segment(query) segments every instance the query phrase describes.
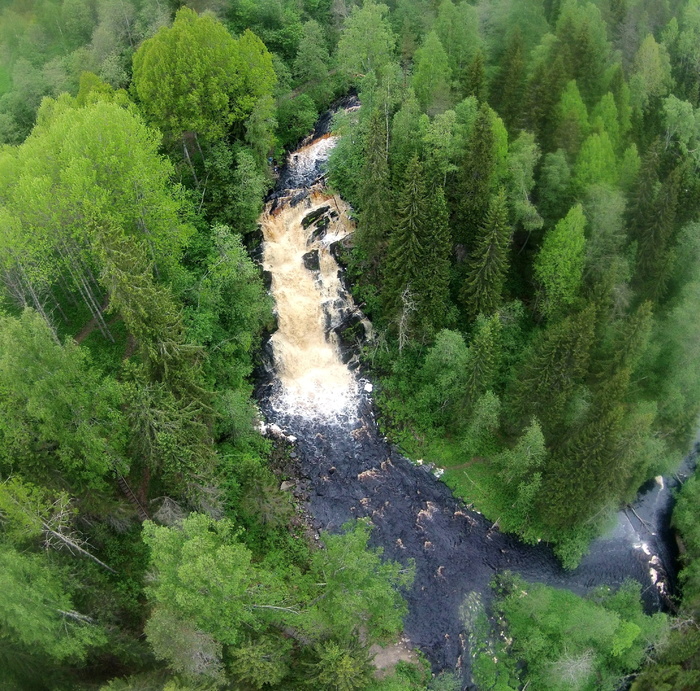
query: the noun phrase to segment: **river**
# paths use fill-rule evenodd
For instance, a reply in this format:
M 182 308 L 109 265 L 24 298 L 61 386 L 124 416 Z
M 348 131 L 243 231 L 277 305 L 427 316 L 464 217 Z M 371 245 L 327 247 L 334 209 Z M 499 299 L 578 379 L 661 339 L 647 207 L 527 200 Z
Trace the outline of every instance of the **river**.
M 459 669 L 469 689 L 469 624 L 478 610 L 488 605 L 492 595 L 489 583 L 496 572 L 509 569 L 527 578 L 582 594 L 599 585 L 617 586 L 629 577 L 641 582 L 647 611 L 666 608 L 674 585 L 676 553 L 669 526 L 674 478 L 659 478 L 643 487 L 635 504 L 617 515 L 615 526 L 595 541 L 577 569 L 565 572 L 546 543 L 531 546 L 497 530 L 480 513 L 468 510 L 431 471 L 408 461 L 380 435 L 374 417 L 370 382 L 363 378 L 356 356 L 341 337 L 345 326 L 353 324 L 357 333 L 371 333 L 371 326 L 354 305 L 333 255 L 333 246 L 351 233 L 354 227 L 347 204 L 325 191 L 322 169 L 337 139 L 319 131 L 291 155 L 261 218 L 264 270 L 269 273 L 279 326 L 267 346 L 267 373 L 258 389 L 259 402 L 270 426 L 275 425 L 294 441 L 302 477 L 301 488 L 318 529 L 335 531 L 352 518 L 369 517 L 374 525 L 372 543 L 383 548 L 387 557 L 401 561 L 416 560 L 416 581 L 407 596 L 410 611 L 405 622 L 406 637 L 426 654 L 434 670 Z M 680 477 L 691 473 L 695 461 L 690 457 L 679 470 Z

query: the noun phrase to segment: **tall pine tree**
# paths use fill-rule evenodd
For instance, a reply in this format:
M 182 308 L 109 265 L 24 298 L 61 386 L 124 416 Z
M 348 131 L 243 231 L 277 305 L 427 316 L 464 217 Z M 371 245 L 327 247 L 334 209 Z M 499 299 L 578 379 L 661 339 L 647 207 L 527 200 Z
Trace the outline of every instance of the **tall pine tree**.
M 486 103 L 481 103 L 458 174 L 458 223 L 456 228 L 455 241 L 466 244 L 472 241 L 479 227 L 486 217 L 496 165 L 495 142 L 492 120 L 492 111 Z
M 381 111 L 375 110 L 370 117 L 364 150 L 364 161 L 359 187 L 360 214 L 355 240 L 356 246 L 370 270 L 371 275 L 375 273 L 383 256 L 390 232 L 392 215 L 392 200 L 388 160 L 386 119 Z
M 513 384 L 510 399 L 518 426 L 533 416 L 537 416 L 546 435 L 550 437 L 562 419 L 568 404 L 584 376 L 588 372 L 590 353 L 595 333 L 596 308 L 590 304 L 586 309 L 548 327 L 536 336 L 518 380 Z
M 508 252 L 513 229 L 508 225 L 508 212 L 505 192 L 502 187 L 492 198 L 486 220 L 480 230 L 480 236 L 475 247 L 468 260 L 467 273 L 461 292 L 462 301 L 469 316 L 473 318 L 481 313 L 488 316 L 497 310 L 501 302 L 504 280 L 508 265 Z
M 385 276 L 384 304 L 387 315 L 398 321 L 400 337 L 407 337 L 414 329 L 415 315 L 420 287 L 424 252 L 423 237 L 428 218 L 428 200 L 422 164 L 415 154 L 405 170 L 404 183 L 397 196 L 394 228 L 390 239 L 387 259 L 384 272 Z
M 521 29 L 517 26 L 509 38 L 503 57 L 500 62 L 500 68 L 491 86 L 492 104 L 499 114 L 510 132 L 518 128 L 521 117 L 525 84 L 525 49 Z
M 448 294 L 448 277 L 450 240 L 444 196 L 440 187 L 431 194 L 427 187 L 423 165 L 415 155 L 407 167 L 403 185 L 397 197 L 394 229 L 391 236 L 385 268 L 385 311 L 398 325 L 400 341 L 412 337 L 431 338 L 436 328 L 444 321 Z

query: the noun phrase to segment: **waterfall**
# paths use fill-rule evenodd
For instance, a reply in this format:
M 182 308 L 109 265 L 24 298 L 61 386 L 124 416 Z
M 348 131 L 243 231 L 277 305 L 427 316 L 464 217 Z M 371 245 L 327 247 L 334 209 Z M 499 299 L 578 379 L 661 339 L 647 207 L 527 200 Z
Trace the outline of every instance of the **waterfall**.
M 359 382 L 342 359 L 336 330 L 349 315 L 359 312 L 339 279 L 339 267 L 331 252 L 331 245 L 346 238 L 354 229 L 347 204 L 327 193 L 317 181 L 319 170 L 337 141 L 336 137 L 323 136 L 289 155 L 286 184 L 299 187 L 286 189 L 287 194 L 268 202 L 260 222 L 264 239 L 263 267 L 272 276 L 271 291 L 275 301 L 278 329 L 271 339 L 278 384 L 270 403 L 279 412 L 319 419 L 336 420 L 356 417 L 359 398 Z M 299 190 L 306 184 L 309 192 L 299 199 Z
M 484 613 L 493 594 L 489 584 L 496 573 L 509 569 L 531 579 L 584 594 L 599 585 L 619 586 L 628 577 L 642 582 L 644 602 L 650 612 L 668 604 L 667 580 L 674 578 L 673 549 L 667 535 L 671 499 L 668 490 L 653 482 L 629 511 L 619 513 L 615 529 L 594 541 L 577 570 L 564 571 L 547 544 L 525 545 L 514 536 L 498 532 L 490 521 L 455 498 L 428 465 L 414 466 L 379 434 L 369 396 L 371 385 L 360 377 L 357 358 L 339 336 L 348 323 L 371 335 L 371 329 L 345 288 L 332 250 L 354 231 L 348 205 L 325 189 L 323 167 L 338 139 L 325 133 L 310 140 L 292 153 L 260 220 L 263 236 L 263 268 L 270 273 L 278 326 L 270 341 L 274 363 L 266 370 L 270 380 L 257 389 L 261 407 L 270 424 L 262 427 L 273 436 L 285 435 L 294 444 L 298 475 L 295 479 L 296 497 L 306 501 L 317 530 L 337 530 L 348 520 L 364 517 L 372 520 L 372 544 L 383 547 L 386 557 L 403 562 L 415 560 L 417 578 L 406 596 L 410 608 L 404 628 L 409 641 L 423 650 L 435 670 L 460 668 L 468 684 L 471 657 L 470 640 L 473 620 Z

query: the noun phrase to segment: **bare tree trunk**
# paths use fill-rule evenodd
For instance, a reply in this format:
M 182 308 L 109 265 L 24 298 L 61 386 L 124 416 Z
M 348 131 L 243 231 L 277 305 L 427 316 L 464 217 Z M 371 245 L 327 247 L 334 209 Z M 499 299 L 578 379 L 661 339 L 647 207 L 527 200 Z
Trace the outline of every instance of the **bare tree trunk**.
M 88 276 L 86 279 L 86 269 L 78 254 L 69 247 L 64 240 L 57 247 L 59 254 L 83 300 L 88 307 L 102 335 L 113 343 L 114 339 L 108 326 L 104 318 L 101 306 L 95 296 L 90 282 L 90 278 L 94 280 L 94 276 L 87 270 Z
M 196 187 L 199 188 L 199 182 L 192 162 L 190 156 L 186 142 L 185 134 L 183 132 L 182 138 L 183 150 L 185 158 L 189 166 L 193 176 L 195 183 Z
M 43 303 L 36 291 L 19 260 L 15 257 L 16 264 L 31 299 L 31 303 L 36 310 L 42 317 L 49 328 L 54 341 L 58 344 L 60 343 L 52 321 L 46 311 Z

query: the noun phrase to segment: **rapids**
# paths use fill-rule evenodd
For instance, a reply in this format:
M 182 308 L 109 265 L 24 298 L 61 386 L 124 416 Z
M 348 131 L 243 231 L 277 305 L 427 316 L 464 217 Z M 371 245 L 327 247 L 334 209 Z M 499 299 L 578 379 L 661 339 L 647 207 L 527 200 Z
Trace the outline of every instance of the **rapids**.
M 617 586 L 630 577 L 642 582 L 644 602 L 649 612 L 667 607 L 674 579 L 676 555 L 669 527 L 672 479 L 648 483 L 633 506 L 619 513 L 614 528 L 592 543 L 590 551 L 575 571 L 564 571 L 547 544 L 529 545 L 499 531 L 479 513 L 466 508 L 427 466 L 415 466 L 378 434 L 371 398 L 371 384 L 363 378 L 350 341 L 372 332 L 346 289 L 332 250 L 354 230 L 348 206 L 325 189 L 322 170 L 336 139 L 318 132 L 290 156 L 261 218 L 264 270 L 269 271 L 279 327 L 266 348 L 266 371 L 258 387 L 258 400 L 271 428 L 274 422 L 295 444 L 303 479 L 297 484 L 296 495 L 305 500 L 319 530 L 336 530 L 352 518 L 369 517 L 374 525 L 372 540 L 390 558 L 401 561 L 416 560 L 416 579 L 407 597 L 409 610 L 404 629 L 412 644 L 422 649 L 435 670 L 460 669 L 465 687 L 470 688 L 470 625 L 493 597 L 489 583 L 496 572 L 509 569 L 528 579 L 584 593 L 599 585 Z M 679 472 L 689 474 L 695 462 L 691 457 Z

